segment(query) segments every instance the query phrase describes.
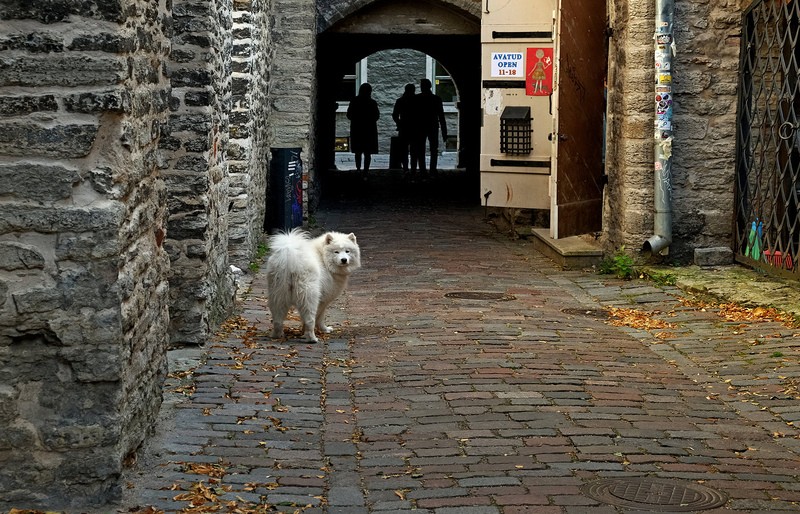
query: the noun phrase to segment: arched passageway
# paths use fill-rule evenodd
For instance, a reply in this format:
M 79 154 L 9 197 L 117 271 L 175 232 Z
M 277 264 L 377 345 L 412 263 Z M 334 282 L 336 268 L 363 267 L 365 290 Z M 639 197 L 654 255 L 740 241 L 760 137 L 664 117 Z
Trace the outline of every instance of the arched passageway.
M 322 26 L 328 27 L 317 35 L 317 80 L 316 161 L 317 179 L 323 186 L 323 197 L 327 173 L 334 167 L 334 147 L 336 118 L 337 92 L 344 77 L 351 73 L 358 61 L 376 52 L 393 49 L 409 49 L 419 51 L 433 58 L 447 70 L 458 92 L 458 167 L 464 169 L 463 173 L 451 176 L 450 180 L 459 182 L 444 189 L 466 193 L 473 192 L 475 202 L 478 201 L 480 117 L 480 13 L 472 13 L 457 9 L 445 2 L 414 1 L 410 2 L 376 2 L 340 18 L 330 25 L 323 19 Z M 391 112 L 384 112 L 381 116 L 390 116 Z

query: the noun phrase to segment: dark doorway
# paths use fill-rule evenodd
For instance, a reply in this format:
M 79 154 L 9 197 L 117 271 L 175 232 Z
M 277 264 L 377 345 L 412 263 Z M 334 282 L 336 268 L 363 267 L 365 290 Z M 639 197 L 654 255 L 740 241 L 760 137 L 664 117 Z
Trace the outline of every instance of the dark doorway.
M 331 201 L 331 191 L 341 192 L 343 185 L 349 193 L 366 197 L 373 195 L 405 196 L 411 199 L 434 198 L 442 201 L 455 200 L 478 205 L 480 114 L 480 43 L 477 31 L 479 20 L 475 20 L 476 33 L 468 35 L 390 34 L 364 34 L 342 33 L 330 30 L 318 35 L 317 60 L 318 92 L 316 146 L 317 177 L 321 201 Z M 389 49 L 410 49 L 422 52 L 432 57 L 448 71 L 458 92 L 459 126 L 458 171 L 450 170 L 428 183 L 408 183 L 396 174 L 386 173 L 381 176 L 382 181 L 366 184 L 338 176 L 334 173 L 336 96 L 347 75 L 351 74 L 356 62 L 376 52 Z M 392 113 L 381 113 L 387 117 Z

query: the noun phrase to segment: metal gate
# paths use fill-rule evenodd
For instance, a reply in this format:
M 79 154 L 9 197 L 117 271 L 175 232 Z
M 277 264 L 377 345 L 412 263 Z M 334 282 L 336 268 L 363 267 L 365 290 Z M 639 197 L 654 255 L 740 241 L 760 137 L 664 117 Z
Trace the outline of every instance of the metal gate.
M 744 13 L 741 50 L 737 148 L 735 250 L 738 261 L 773 273 L 799 279 L 800 221 L 798 210 L 800 203 L 800 0 L 756 0 Z

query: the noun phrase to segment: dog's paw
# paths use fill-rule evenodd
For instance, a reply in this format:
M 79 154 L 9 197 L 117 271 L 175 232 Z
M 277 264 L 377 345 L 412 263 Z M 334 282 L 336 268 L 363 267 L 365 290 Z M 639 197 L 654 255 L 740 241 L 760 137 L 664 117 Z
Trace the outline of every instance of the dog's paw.
M 277 330 L 273 330 L 270 334 L 270 338 L 275 339 L 279 339 L 283 338 L 284 335 L 282 330 L 278 331 Z
M 326 326 L 324 325 L 320 327 L 320 332 L 327 334 L 329 334 L 333 332 L 333 328 L 330 326 Z

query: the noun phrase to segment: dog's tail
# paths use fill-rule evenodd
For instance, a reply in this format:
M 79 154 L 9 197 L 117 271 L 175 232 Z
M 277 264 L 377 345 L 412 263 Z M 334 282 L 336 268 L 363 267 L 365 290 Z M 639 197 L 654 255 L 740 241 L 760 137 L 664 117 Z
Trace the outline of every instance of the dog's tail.
M 318 272 L 314 266 L 310 266 L 307 248 L 311 238 L 307 232 L 298 227 L 290 231 L 278 233 L 269 238 L 270 255 L 267 261 L 267 279 L 271 302 L 280 301 L 295 304 L 301 303 L 305 305 L 309 303 L 302 298 L 308 294 L 307 287 L 298 287 L 304 280 L 308 282 L 309 276 Z M 317 304 L 318 299 L 312 299 L 311 303 Z
M 295 228 L 289 231 L 276 233 L 269 238 L 269 248 L 271 253 L 276 253 L 284 251 L 292 251 L 298 249 L 300 245 L 304 244 L 306 241 L 310 240 L 310 236 L 307 232 L 300 228 Z

